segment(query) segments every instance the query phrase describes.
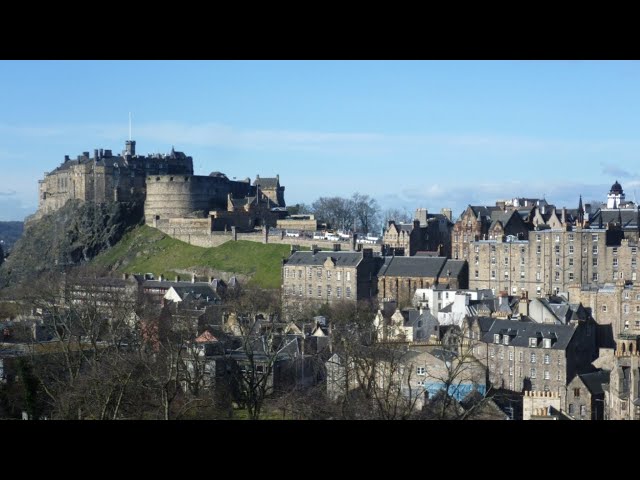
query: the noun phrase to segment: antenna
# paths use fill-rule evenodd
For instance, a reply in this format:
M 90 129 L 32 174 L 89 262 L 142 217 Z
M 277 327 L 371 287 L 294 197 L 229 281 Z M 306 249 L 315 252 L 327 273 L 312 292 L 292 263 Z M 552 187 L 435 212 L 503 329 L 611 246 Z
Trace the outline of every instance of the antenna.
M 129 114 L 129 141 L 131 141 L 132 137 L 132 132 L 131 134 L 132 126 L 132 116 L 130 111 Z

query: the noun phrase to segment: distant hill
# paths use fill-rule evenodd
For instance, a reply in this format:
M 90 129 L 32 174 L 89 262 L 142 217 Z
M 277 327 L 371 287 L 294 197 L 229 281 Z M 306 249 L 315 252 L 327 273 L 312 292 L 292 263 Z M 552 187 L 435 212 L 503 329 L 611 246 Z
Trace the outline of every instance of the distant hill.
M 22 235 L 15 244 L 10 255 L 0 268 L 0 287 L 19 283 L 43 272 L 86 263 L 100 253 L 116 244 L 128 230 L 141 223 L 143 216 L 142 204 L 117 202 L 102 204 L 70 200 L 60 209 L 28 224 Z
M 20 221 L 0 221 L 0 243 L 1 241 L 6 254 L 11 250 L 16 242 L 21 236 L 23 232 L 24 227 L 24 223 Z
M 289 256 L 291 246 L 279 244 L 265 244 L 248 241 L 230 241 L 214 248 L 204 248 L 190 245 L 170 237 L 157 229 L 142 225 L 128 232 L 118 244 L 102 253 L 93 260 L 91 264 L 123 273 L 153 273 L 157 278 L 162 274 L 172 280 L 176 274 L 194 273 L 200 276 L 219 276 L 223 278 L 233 274 L 249 278 L 254 283 L 264 288 L 280 288 L 282 259 Z

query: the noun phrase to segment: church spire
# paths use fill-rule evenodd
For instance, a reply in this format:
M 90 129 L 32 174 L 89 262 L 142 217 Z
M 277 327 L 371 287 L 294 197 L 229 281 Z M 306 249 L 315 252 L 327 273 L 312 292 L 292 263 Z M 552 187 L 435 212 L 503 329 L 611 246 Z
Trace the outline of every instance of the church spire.
M 582 199 L 581 194 L 579 198 L 579 203 L 577 213 L 577 224 L 581 226 L 583 226 L 584 220 L 584 215 L 585 211 L 584 211 Z

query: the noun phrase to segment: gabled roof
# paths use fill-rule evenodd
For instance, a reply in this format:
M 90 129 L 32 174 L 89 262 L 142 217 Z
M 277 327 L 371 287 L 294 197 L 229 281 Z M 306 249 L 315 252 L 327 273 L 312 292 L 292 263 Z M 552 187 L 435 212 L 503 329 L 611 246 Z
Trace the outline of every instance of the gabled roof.
M 578 375 L 592 395 L 602 394 L 604 393 L 603 384 L 608 384 L 610 380 L 610 370 L 599 370 L 599 371 L 588 373 Z
M 197 343 L 203 343 L 218 342 L 218 339 L 214 336 L 207 330 L 195 339 L 196 344 Z
M 438 277 L 444 266 L 447 261 L 446 257 L 400 257 L 395 256 L 391 257 L 385 257 L 384 262 L 379 274 L 381 276 L 429 277 L 434 278 Z
M 279 180 L 280 179 L 271 177 L 272 178 L 266 177 L 258 177 L 254 182 L 254 186 L 256 185 L 260 185 L 260 188 L 267 189 L 274 189 L 278 187 L 279 185 Z
M 608 209 L 600 209 L 589 218 L 589 223 L 593 228 L 597 228 L 601 220 L 604 226 L 608 223 L 617 223 L 620 217 L 622 220 L 622 227 L 635 229 L 638 228 L 638 213 L 635 208 L 631 209 L 628 208 L 624 209 Z

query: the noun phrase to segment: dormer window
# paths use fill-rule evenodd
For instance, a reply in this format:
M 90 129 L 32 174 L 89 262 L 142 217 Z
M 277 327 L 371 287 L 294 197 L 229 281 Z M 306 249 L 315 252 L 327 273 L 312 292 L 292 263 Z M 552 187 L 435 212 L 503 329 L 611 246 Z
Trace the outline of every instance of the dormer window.
M 543 341 L 543 347 L 546 348 L 551 348 L 551 339 L 549 338 L 544 338 Z
M 533 337 L 530 337 L 529 340 L 529 347 L 536 347 L 537 345 L 537 338 Z
M 503 339 L 503 343 L 504 345 L 508 345 L 509 343 L 509 339 L 511 338 L 507 335 L 504 335 Z
M 500 335 L 498 334 L 494 334 L 494 343 L 499 344 L 500 342 Z

